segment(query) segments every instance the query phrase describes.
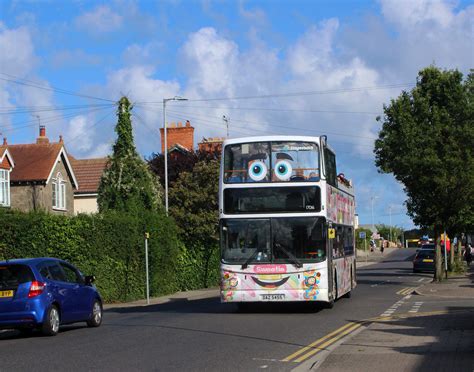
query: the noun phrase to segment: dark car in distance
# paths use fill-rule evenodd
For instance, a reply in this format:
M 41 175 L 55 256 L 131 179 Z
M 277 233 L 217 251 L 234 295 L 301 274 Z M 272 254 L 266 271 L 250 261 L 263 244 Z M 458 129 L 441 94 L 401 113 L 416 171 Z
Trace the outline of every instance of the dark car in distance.
M 0 261 L 0 329 L 17 329 L 24 333 L 28 333 L 35 329 L 41 330 L 43 334 L 53 336 L 58 333 L 60 325 L 78 322 L 86 322 L 89 327 L 99 327 L 102 321 L 102 298 L 93 284 L 94 276 L 88 276 L 84 277 L 77 268 L 65 261 L 53 258 L 33 258 L 31 259 L 19 259 L 4 261 Z
M 422 248 L 421 250 L 418 250 L 413 261 L 413 272 L 420 272 L 425 271 L 434 272 L 435 268 L 435 249 Z

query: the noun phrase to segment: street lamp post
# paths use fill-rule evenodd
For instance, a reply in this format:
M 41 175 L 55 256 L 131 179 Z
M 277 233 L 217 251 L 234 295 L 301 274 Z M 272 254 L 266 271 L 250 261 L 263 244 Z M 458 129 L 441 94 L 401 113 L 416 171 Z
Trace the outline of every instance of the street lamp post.
M 165 171 L 165 208 L 167 215 L 168 213 L 168 160 L 167 162 L 168 154 L 167 132 L 166 113 L 166 103 L 169 101 L 188 101 L 186 100 L 188 99 L 177 96 L 176 96 L 172 98 L 167 98 L 163 99 L 163 118 L 164 140 L 164 149 Z

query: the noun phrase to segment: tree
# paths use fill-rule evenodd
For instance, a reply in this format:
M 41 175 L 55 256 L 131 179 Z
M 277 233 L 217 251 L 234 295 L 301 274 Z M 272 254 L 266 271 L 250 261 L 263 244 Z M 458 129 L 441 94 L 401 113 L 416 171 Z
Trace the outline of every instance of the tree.
M 387 240 L 389 240 L 393 242 L 397 242 L 397 240 L 401 240 L 402 230 L 401 228 L 395 226 L 391 226 L 383 224 L 378 224 L 380 225 L 376 225 L 377 232 L 381 235 L 380 236 Z
M 169 156 L 168 161 L 168 183 L 171 185 L 177 180 L 181 173 L 186 172 L 192 172 L 195 165 L 199 162 L 209 162 L 213 160 L 220 160 L 220 152 L 216 151 L 213 152 L 196 150 L 196 151 L 183 152 L 176 155 L 178 156 Z M 158 176 L 164 188 L 164 158 L 163 154 L 159 154 L 153 153 L 151 157 L 147 160 L 151 170 Z
M 206 288 L 208 284 L 211 258 L 218 252 L 218 225 L 219 219 L 218 206 L 219 162 L 216 160 L 197 162 L 192 171 L 193 172 L 182 172 L 170 190 L 170 214 L 176 221 L 180 231 L 180 239 L 184 242 L 187 249 L 203 256 L 204 265 L 203 270 L 203 284 Z
M 132 129 L 131 116 L 131 112 L 132 107 L 127 97 L 122 97 L 119 102 L 117 111 L 118 121 L 115 128 L 117 135 L 117 139 L 113 149 L 113 153 L 109 158 L 108 164 L 101 179 L 98 192 L 98 203 L 100 212 L 105 212 L 111 210 L 133 213 L 139 213 L 144 210 L 158 210 L 161 204 L 162 189 L 156 176 L 150 171 L 148 166 L 141 158 L 138 154 L 135 148 Z
M 362 250 L 364 250 L 369 249 L 370 245 L 369 243 L 371 239 L 372 233 L 373 232 L 369 229 L 365 228 L 359 228 L 355 230 L 356 237 L 355 235 L 356 241 L 356 248 Z M 359 236 L 360 231 L 361 232 L 365 232 L 365 239 L 361 239 Z
M 396 179 L 403 184 L 407 197 L 406 205 L 409 214 L 417 225 L 428 228 L 433 227 L 438 242 L 441 232 L 446 229 L 450 236 L 463 231 L 472 230 L 474 225 L 474 120 L 474 75 L 472 71 L 464 82 L 462 73 L 456 70 L 443 71 L 433 66 L 420 70 L 416 85 L 409 93 L 405 91 L 397 98 L 392 100 L 388 106 L 384 105 L 384 117 L 377 120 L 383 120 L 383 126 L 375 143 L 375 163 L 381 173 L 393 173 Z M 442 279 L 440 247 L 437 243 L 437 269 L 435 275 L 436 280 Z

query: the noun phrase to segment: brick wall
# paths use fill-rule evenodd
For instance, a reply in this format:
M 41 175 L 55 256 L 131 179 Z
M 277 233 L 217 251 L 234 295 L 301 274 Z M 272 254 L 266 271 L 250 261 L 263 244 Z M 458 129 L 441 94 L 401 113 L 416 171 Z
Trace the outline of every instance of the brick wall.
M 194 126 L 193 128 L 188 120 L 185 125 L 181 123 L 176 124 L 171 122 L 168 126 L 167 137 L 167 141 L 168 149 L 174 145 L 179 144 L 189 150 L 192 150 L 194 146 Z M 162 154 L 164 151 L 164 132 L 163 128 L 160 128 L 161 140 L 161 148 Z

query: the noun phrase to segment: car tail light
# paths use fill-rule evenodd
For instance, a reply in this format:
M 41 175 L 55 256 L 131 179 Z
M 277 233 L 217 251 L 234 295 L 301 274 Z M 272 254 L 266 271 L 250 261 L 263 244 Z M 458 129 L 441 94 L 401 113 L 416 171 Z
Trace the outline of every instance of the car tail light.
M 35 297 L 39 295 L 43 292 L 45 287 L 45 283 L 37 281 L 33 281 L 31 284 L 30 289 L 28 294 L 28 298 L 30 298 Z

